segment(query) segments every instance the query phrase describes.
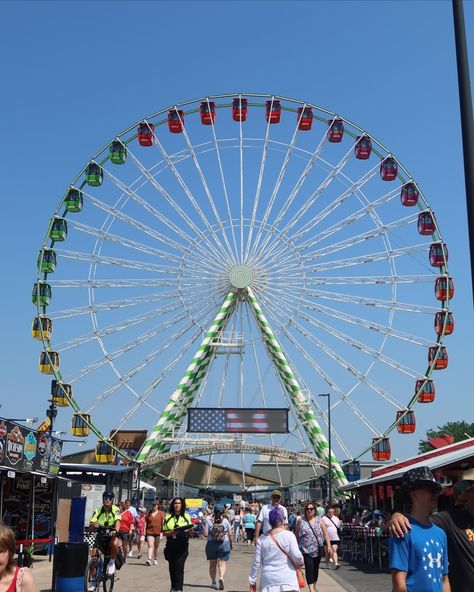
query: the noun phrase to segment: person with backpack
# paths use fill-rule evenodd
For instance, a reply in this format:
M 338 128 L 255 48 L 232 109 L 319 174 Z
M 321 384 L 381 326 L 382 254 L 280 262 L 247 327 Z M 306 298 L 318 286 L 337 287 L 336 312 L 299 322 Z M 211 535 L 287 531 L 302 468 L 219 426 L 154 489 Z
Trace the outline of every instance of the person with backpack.
M 220 590 L 224 590 L 224 578 L 226 571 L 227 565 L 233 545 L 232 527 L 229 521 L 224 515 L 224 507 L 219 504 L 215 505 L 213 515 L 207 518 L 204 528 L 204 535 L 208 538 L 205 549 L 206 557 L 209 562 L 209 572 L 211 579 L 211 588 Z M 218 574 L 218 581 L 216 584 L 216 577 Z

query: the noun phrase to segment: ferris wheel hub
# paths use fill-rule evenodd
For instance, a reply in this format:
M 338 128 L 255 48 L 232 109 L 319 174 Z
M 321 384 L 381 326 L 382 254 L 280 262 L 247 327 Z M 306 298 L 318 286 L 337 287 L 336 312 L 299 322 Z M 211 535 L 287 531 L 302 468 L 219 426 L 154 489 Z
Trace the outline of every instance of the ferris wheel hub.
M 239 289 L 243 289 L 249 287 L 252 283 L 254 278 L 254 274 L 253 270 L 246 266 L 241 265 L 233 268 L 230 272 L 229 278 L 232 286 Z

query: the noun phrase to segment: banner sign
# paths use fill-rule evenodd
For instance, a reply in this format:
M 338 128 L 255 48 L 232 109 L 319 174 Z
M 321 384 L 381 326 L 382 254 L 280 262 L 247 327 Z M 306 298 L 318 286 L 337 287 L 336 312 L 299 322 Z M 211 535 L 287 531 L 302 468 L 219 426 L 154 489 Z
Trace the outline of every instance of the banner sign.
M 0 418 L 0 465 L 5 468 L 28 472 L 34 471 L 48 475 L 58 475 L 62 454 L 62 441 L 47 434 L 38 432 L 5 419 Z
M 288 433 L 288 409 L 283 408 L 279 409 L 230 408 L 190 408 L 188 411 L 188 422 L 187 431 L 198 433 Z

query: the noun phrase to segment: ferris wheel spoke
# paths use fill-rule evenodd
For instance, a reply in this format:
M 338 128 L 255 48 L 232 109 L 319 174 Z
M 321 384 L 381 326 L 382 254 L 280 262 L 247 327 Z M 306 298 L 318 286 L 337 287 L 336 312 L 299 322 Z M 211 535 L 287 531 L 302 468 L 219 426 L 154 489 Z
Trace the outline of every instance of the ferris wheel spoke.
M 106 256 L 101 256 L 82 252 L 57 249 L 56 254 L 60 257 L 67 259 L 73 259 L 96 264 L 99 263 L 125 268 L 141 269 L 158 273 L 168 274 L 172 276 L 177 275 L 176 267 L 148 263 L 143 261 L 131 260 Z
M 228 219 L 230 222 L 232 219 L 232 217 L 229 198 L 227 188 L 222 161 L 220 151 L 219 144 L 217 140 L 217 136 L 215 126 L 214 119 L 211 119 L 211 126 L 215 149 L 215 151 L 218 163 L 220 176 L 222 184 Z M 233 246 L 234 247 L 233 251 L 235 255 L 234 260 L 237 255 L 238 251 L 237 243 L 234 226 L 230 223 L 230 228 L 232 236 Z M 209 99 L 210 98 L 206 98 L 208 110 L 210 110 Z
M 178 263 L 181 261 L 181 257 L 175 257 L 172 253 L 155 248 L 119 235 L 114 234 L 86 225 L 80 223 L 76 221 L 72 221 L 71 226 L 80 232 L 94 236 L 123 246 L 128 248 L 146 253 L 164 259 Z
M 316 304 L 302 297 L 296 296 L 292 302 L 300 302 L 304 308 L 325 314 L 327 316 L 339 319 L 351 324 L 356 325 L 375 332 L 425 347 L 433 345 L 433 341 L 395 329 L 390 325 L 384 325 L 371 321 L 359 316 L 343 312 L 320 304 Z
M 354 213 L 347 216 L 327 229 L 321 231 L 317 233 L 310 239 L 297 244 L 298 240 L 304 238 L 307 233 L 312 229 L 301 230 L 295 235 L 290 235 L 290 240 L 298 245 L 298 251 L 301 252 L 309 248 L 340 230 L 354 223 L 368 215 L 373 216 L 375 210 L 389 202 L 400 193 L 400 189 L 398 188 L 387 193 L 376 200 L 366 205 Z M 258 264 L 267 264 L 270 262 L 278 262 L 284 250 L 275 240 L 267 250 L 264 256 L 257 260 Z M 337 207 L 347 199 L 346 191 L 319 214 L 314 217 L 315 224 L 338 208 Z
M 154 378 L 150 384 L 145 390 L 142 396 L 143 401 L 136 401 L 124 414 L 118 422 L 115 432 L 116 434 L 142 406 L 143 402 L 147 401 L 161 383 L 184 357 L 202 333 L 200 329 L 197 329 L 182 349 L 175 357 L 172 361 L 168 363 L 160 374 Z M 145 360 L 123 379 L 128 380 L 144 368 L 158 357 L 162 353 L 171 346 L 174 342 L 185 334 L 190 328 L 184 328 L 165 343 L 163 347 L 149 355 Z M 105 397 L 109 397 L 112 392 L 108 392 Z M 204 322 L 204 314 L 201 318 L 201 322 Z M 122 385 L 118 384 L 117 389 Z
M 147 201 L 141 197 L 133 190 L 120 180 L 107 169 L 103 169 L 107 175 L 117 187 L 117 188 L 123 192 L 146 211 L 162 223 L 178 232 L 179 227 L 174 224 L 159 211 Z M 215 252 L 216 248 L 206 235 L 199 230 L 199 229 L 184 211 L 156 180 L 150 175 L 150 182 L 153 187 L 158 190 L 163 197 L 170 203 L 181 216 L 186 223 L 191 224 L 191 228 L 206 242 L 211 250 Z M 214 234 L 212 227 L 208 224 L 210 231 Z M 222 246 L 217 239 L 218 246 Z
M 317 250 L 308 252 L 301 256 L 304 262 L 310 262 L 316 259 L 330 255 L 336 252 L 350 248 L 361 243 L 365 243 L 369 240 L 379 238 L 387 232 L 412 224 L 417 221 L 419 215 L 415 214 L 383 225 L 365 232 L 350 237 L 344 240 L 334 243 L 329 246 L 323 247 Z M 286 262 L 283 258 L 282 263 Z
M 94 305 L 93 307 L 96 312 L 100 311 L 105 312 L 113 310 L 133 307 L 148 303 L 169 299 L 174 299 L 180 296 L 178 290 L 169 290 L 171 291 L 161 292 L 125 299 L 114 300 Z M 49 317 L 53 320 L 57 320 L 76 317 L 89 314 L 91 310 L 91 306 L 83 306 L 67 309 L 48 312 Z M 79 287 L 88 287 L 87 283 Z M 62 283 L 60 286 L 52 286 L 55 287 L 63 287 Z M 82 280 L 77 280 L 77 282 L 82 282 Z
M 252 239 L 260 198 L 262 184 L 267 156 L 269 139 L 270 129 L 270 118 L 268 118 L 266 129 L 264 143 L 263 141 L 262 153 L 254 201 L 249 228 L 249 233 L 247 239 L 247 243 L 245 251 L 245 260 L 249 259 L 249 250 L 252 243 Z M 271 98 L 271 107 L 273 109 L 274 97 Z
M 367 264 L 374 263 L 379 261 L 388 260 L 404 256 L 412 255 L 424 251 L 428 251 L 428 247 L 426 243 L 413 245 L 396 249 L 393 249 L 382 252 L 367 253 L 366 255 L 344 259 L 331 261 L 324 263 L 310 265 L 306 266 L 309 273 L 317 273 L 321 271 L 327 271 L 333 269 L 337 269 L 354 266 L 362 264 Z
M 304 357 L 317 373 L 334 391 L 347 405 L 351 407 L 356 415 L 375 436 L 380 433 L 365 416 L 358 410 L 350 399 L 348 399 L 343 391 L 337 384 L 312 356 L 310 356 L 305 348 L 295 339 L 294 335 L 290 333 L 287 327 L 276 316 L 273 312 L 274 308 L 271 301 L 268 302 L 268 313 L 279 329 L 302 356 Z M 300 333 L 305 337 L 307 337 L 304 332 Z
M 282 231 L 282 234 L 288 234 L 309 210 L 329 186 L 332 182 L 344 168 L 347 163 L 351 158 L 353 154 L 352 146 L 342 158 L 337 165 L 334 166 L 330 172 L 319 186 L 308 198 L 303 205 L 299 208 L 297 213 L 288 221 Z M 362 186 L 374 176 L 378 169 L 378 165 L 371 169 L 357 181 L 342 195 L 346 194 L 344 199 L 349 198 L 358 188 Z
M 287 148 L 285 157 L 281 167 L 266 208 L 262 218 L 262 222 L 260 226 L 250 253 L 250 257 L 253 257 L 253 255 L 259 246 L 263 231 L 267 224 L 277 196 L 291 157 L 298 133 L 298 130 L 302 115 L 307 103 L 305 103 L 302 109 L 303 109 L 298 119 L 290 142 Z M 264 242 L 261 247 L 262 251 L 265 247 L 266 243 Z
M 224 257 L 226 258 L 230 257 L 230 253 L 226 252 L 225 248 L 222 244 L 214 229 L 207 218 L 187 185 L 170 157 L 158 138 L 155 132 L 153 132 L 154 143 L 167 163 L 169 168 L 172 172 L 185 193 L 201 221 L 215 241 L 215 246 L 209 241 L 208 237 L 204 233 L 200 232 L 201 237 L 210 245 L 213 250 L 217 248 Z M 182 216 L 187 216 L 177 203 L 174 207 L 179 208 L 180 214 L 182 211 Z
M 169 237 L 160 233 L 132 217 L 125 214 L 119 210 L 83 191 L 83 195 L 91 204 L 105 212 L 114 218 L 119 220 L 154 238 L 164 244 L 172 247 L 179 252 L 186 253 L 188 249 L 186 246 L 173 240 Z M 203 249 L 199 242 L 195 241 L 194 239 L 190 239 L 190 243 L 197 249 L 199 249 L 204 257 L 207 255 L 213 258 L 213 253 L 207 251 Z
M 349 276 L 319 276 L 316 278 L 312 278 L 308 281 L 308 285 L 316 286 L 339 285 L 390 285 L 394 284 L 403 285 L 408 284 L 433 283 L 435 275 L 396 275 L 385 275 Z
M 355 294 L 346 294 L 314 290 L 304 290 L 307 296 L 334 301 L 365 305 L 371 307 L 376 307 L 403 311 L 427 314 L 431 315 L 438 310 L 438 307 L 434 307 L 412 303 L 406 303 L 393 300 L 385 300 L 374 298 L 359 296 Z
M 77 371 L 68 378 L 67 383 L 71 384 L 89 375 L 100 368 L 125 354 L 138 348 L 148 341 L 160 335 L 164 329 L 168 328 L 184 320 L 188 320 L 189 318 L 186 312 L 180 311 L 180 313 L 171 319 L 123 344 L 122 346 L 103 356 L 97 360 Z
M 327 142 L 327 135 L 325 132 L 302 173 L 292 189 L 280 212 L 273 225 L 278 228 L 286 215 L 315 164 L 319 158 L 319 156 Z
M 178 110 L 176 110 L 180 121 L 182 125 L 183 134 L 190 154 L 194 163 L 209 203 L 227 248 L 228 257 L 231 259 L 234 264 L 237 264 L 237 252 L 234 252 L 230 243 L 221 218 L 220 216 L 214 200 L 212 196 L 195 151 L 193 145 L 191 144 L 189 136 L 179 114 Z
M 97 331 L 93 331 L 59 344 L 54 349 L 59 353 L 86 344 L 96 339 L 105 337 L 138 325 L 145 322 L 181 309 L 182 303 L 174 301 L 173 304 L 163 305 L 149 312 L 131 317 L 119 322 L 107 325 Z M 194 298 L 194 304 L 192 297 L 189 301 L 190 305 L 195 304 L 198 308 L 202 307 L 202 295 L 198 298 Z

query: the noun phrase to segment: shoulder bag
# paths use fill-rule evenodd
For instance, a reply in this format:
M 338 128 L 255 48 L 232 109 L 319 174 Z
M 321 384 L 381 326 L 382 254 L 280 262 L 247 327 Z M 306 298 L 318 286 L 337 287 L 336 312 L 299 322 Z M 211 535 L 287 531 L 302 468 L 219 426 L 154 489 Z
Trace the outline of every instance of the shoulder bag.
M 304 577 L 302 571 L 301 567 L 297 566 L 287 552 L 282 548 L 273 535 L 273 534 L 269 533 L 272 539 L 277 546 L 281 551 L 282 553 L 286 555 L 295 569 L 298 583 L 299 589 L 304 589 L 306 586 L 306 582 Z
M 337 534 L 340 539 L 342 536 L 342 529 L 341 527 L 336 525 L 332 519 L 333 518 L 329 518 L 336 528 Z

